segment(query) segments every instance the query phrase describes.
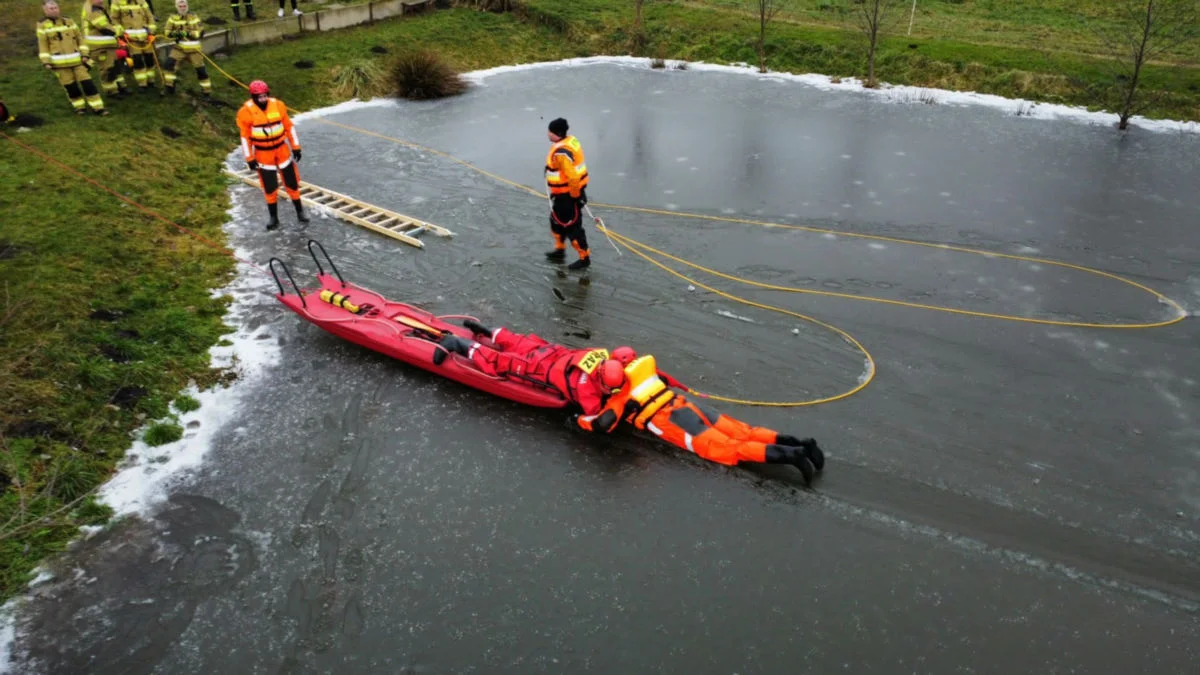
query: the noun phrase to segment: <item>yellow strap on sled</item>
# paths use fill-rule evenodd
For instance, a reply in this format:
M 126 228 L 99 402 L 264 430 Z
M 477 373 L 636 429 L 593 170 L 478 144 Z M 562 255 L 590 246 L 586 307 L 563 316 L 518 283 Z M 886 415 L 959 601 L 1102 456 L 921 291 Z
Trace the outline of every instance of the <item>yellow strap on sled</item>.
M 361 307 L 349 301 L 348 295 L 339 294 L 328 290 L 322 290 L 320 294 L 321 300 L 331 304 L 345 309 L 353 313 L 357 314 L 363 311 Z

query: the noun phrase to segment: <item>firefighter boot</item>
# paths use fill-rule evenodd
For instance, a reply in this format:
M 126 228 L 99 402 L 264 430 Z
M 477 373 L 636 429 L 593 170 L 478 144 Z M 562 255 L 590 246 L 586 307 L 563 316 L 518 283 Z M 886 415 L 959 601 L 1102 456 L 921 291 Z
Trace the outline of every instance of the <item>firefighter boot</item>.
M 303 209 L 301 200 L 293 200 L 293 204 L 295 209 L 298 221 L 302 223 L 307 223 L 311 221 Z

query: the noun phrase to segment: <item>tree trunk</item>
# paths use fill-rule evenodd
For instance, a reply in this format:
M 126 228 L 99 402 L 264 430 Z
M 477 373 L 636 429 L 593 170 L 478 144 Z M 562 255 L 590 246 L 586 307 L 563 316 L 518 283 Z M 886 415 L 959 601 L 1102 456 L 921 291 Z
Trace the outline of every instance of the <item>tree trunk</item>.
M 640 32 L 642 25 L 642 18 L 643 0 L 636 0 L 635 5 L 635 13 L 634 32 Z
M 1142 38 L 1133 55 L 1134 61 L 1134 71 L 1131 77 L 1119 117 L 1119 129 L 1125 131 L 1128 127 L 1128 123 L 1133 114 L 1134 101 L 1140 77 L 1140 72 L 1144 64 L 1147 47 L 1153 30 L 1154 20 L 1154 0 L 1148 0 L 1145 21 L 1142 27 L 1143 33 Z
M 758 42 L 759 72 L 766 73 L 765 60 L 765 33 L 767 22 L 767 8 L 760 2 L 760 33 Z
M 875 65 L 876 39 L 874 35 L 871 36 L 868 55 L 868 69 L 867 88 L 873 88 L 876 86 L 875 75 Z

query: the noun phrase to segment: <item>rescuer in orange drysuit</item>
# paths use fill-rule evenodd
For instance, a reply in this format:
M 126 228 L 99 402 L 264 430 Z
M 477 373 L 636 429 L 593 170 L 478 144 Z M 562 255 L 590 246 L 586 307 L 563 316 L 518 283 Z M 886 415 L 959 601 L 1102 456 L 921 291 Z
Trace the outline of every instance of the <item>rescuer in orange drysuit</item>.
M 545 164 L 544 172 L 551 201 L 550 225 L 556 247 L 545 255 L 551 262 L 565 262 L 566 242 L 570 241 L 579 256 L 578 260 L 568 265 L 568 269 L 577 270 L 590 267 L 590 253 L 586 235 L 583 225 L 581 209 L 587 204 L 586 188 L 590 182 L 583 150 L 577 138 L 568 134 L 568 122 L 562 118 L 557 118 L 549 123 L 547 136 L 551 143 Z
M 299 222 L 309 222 L 301 203 L 298 168 L 302 153 L 294 127 L 287 113 L 287 107 L 282 101 L 269 96 L 269 88 L 265 82 L 257 79 L 249 84 L 250 99 L 243 104 L 237 114 L 245 159 L 250 170 L 257 171 L 269 210 L 270 220 L 265 229 L 272 230 L 278 227 L 277 194 L 281 174 L 286 191 L 294 206 Z
M 813 438 L 801 439 L 765 428 L 752 426 L 689 400 L 674 391 L 659 376 L 654 357 L 647 355 L 637 358 L 633 352 L 619 349 L 601 367 L 600 378 L 603 386 L 617 392 L 610 396 L 599 413 L 578 415 L 573 418 L 574 424 L 585 431 L 610 433 L 622 420 L 641 430 L 647 430 L 671 444 L 714 462 L 729 465 L 747 462 L 792 464 L 800 470 L 807 485 L 824 465 L 824 455 Z M 619 366 L 624 358 L 631 358 L 623 368 Z

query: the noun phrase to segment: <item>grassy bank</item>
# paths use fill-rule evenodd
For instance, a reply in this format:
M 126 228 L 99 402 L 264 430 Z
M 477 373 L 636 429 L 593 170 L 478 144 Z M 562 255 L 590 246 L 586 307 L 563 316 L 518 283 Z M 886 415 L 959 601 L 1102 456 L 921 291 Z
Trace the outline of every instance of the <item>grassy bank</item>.
M 63 547 L 81 524 L 102 522 L 108 515 L 87 497 L 112 471 L 137 427 L 166 418 L 152 434 L 167 441 L 180 431 L 170 424 L 171 404 L 189 381 L 210 385 L 222 375 L 209 370 L 206 349 L 221 339 L 226 298 L 210 297 L 235 272 L 233 260 L 7 141 L 0 143 L 0 354 L 0 568 L 0 596 L 18 592 L 39 560 Z M 15 111 L 44 117 L 45 125 L 15 137 L 209 239 L 219 241 L 228 199 L 219 163 L 236 141 L 232 109 L 203 104 L 188 96 L 165 100 L 155 95 L 108 101 L 111 118 L 74 117 L 53 77 L 38 68 L 31 36 L 39 5 L 2 1 L 6 22 L 0 26 L 0 95 Z M 264 78 L 292 107 L 306 109 L 338 102 L 335 68 L 364 61 L 386 66 L 395 53 L 411 44 L 435 49 L 463 69 L 629 50 L 633 3 L 615 0 L 528 0 L 522 12 L 508 15 L 453 10 L 242 49 L 219 63 L 240 79 Z M 979 30 L 948 41 L 928 32 L 884 40 L 879 65 L 882 79 L 896 83 L 966 89 L 1086 105 L 1109 76 L 1102 61 L 1089 57 L 1083 37 L 1068 39 L 1069 25 L 1051 21 L 1044 27 L 1065 50 L 1045 53 L 1023 47 L 1031 20 L 1022 14 L 996 39 L 1019 41 L 1013 46 L 987 45 L 967 38 L 987 32 L 985 19 L 973 16 Z M 755 23 L 743 10 L 697 3 L 647 1 L 645 23 L 649 55 L 716 62 L 754 61 Z M 863 72 L 862 46 L 854 32 L 813 8 L 771 26 L 767 40 L 770 68 L 851 76 Z M 1168 92 L 1153 114 L 1200 120 L 1200 68 L 1177 71 L 1155 66 L 1147 74 L 1148 87 Z M 217 97 L 237 106 L 245 94 L 213 72 Z M 950 22 L 954 6 L 979 8 L 983 3 L 923 2 Z M 217 0 L 197 0 L 196 7 L 228 19 L 228 7 Z M 184 70 L 180 88 L 195 91 L 194 74 Z M 260 18 L 278 7 L 260 3 Z
M 207 349 L 221 339 L 227 299 L 209 296 L 235 272 L 232 259 L 8 142 L 0 139 L 0 213 L 4 214 L 0 235 L 0 361 L 0 525 L 0 592 L 4 598 L 20 591 L 34 565 L 75 536 L 79 525 L 102 522 L 109 515 L 86 496 L 112 473 L 137 427 L 165 418 L 152 434 L 172 441 L 171 402 L 188 383 L 211 384 L 222 375 L 209 369 Z M 191 98 L 165 99 L 153 94 L 108 102 L 110 118 L 75 117 L 52 77 L 35 66 L 34 56 L 9 50 L 0 64 L 0 96 L 17 112 L 43 116 L 45 124 L 27 133 L 5 132 L 211 240 L 224 241 L 221 229 L 229 203 L 219 163 L 236 142 L 233 109 L 203 105 Z M 464 69 L 574 55 L 564 38 L 546 29 L 521 24 L 513 17 L 449 10 L 432 15 L 242 50 L 221 64 L 241 79 L 264 78 L 293 108 L 306 109 L 336 102 L 331 68 L 360 58 L 386 63 L 390 55 L 371 52 L 373 45 L 395 52 L 408 43 L 438 47 Z M 216 96 L 236 105 L 244 100 L 243 91 L 215 76 Z M 187 72 L 180 87 L 195 90 L 194 77 Z M 315 67 L 302 69 L 292 64 L 308 59 Z
M 935 7 L 946 34 L 954 38 L 885 34 L 878 48 L 877 75 L 882 81 L 898 84 L 979 92 L 1101 109 L 1112 97 L 1111 61 L 1072 50 L 1053 51 L 1039 48 L 1046 44 L 1096 47 L 1086 26 L 1069 22 L 1066 10 L 1034 12 L 1027 15 L 1005 10 L 991 20 L 957 12 L 993 5 L 989 2 L 948 3 L 924 1 L 920 4 Z M 720 63 L 737 62 L 756 63 L 757 18 L 739 6 L 715 0 L 704 2 L 647 2 L 644 7 L 645 55 Z M 769 26 L 766 40 L 767 66 L 776 71 L 815 72 L 844 77 L 863 77 L 866 71 L 864 42 L 847 13 L 813 9 L 801 19 L 784 15 Z M 548 25 L 564 27 L 571 38 L 596 53 L 628 53 L 631 45 L 632 4 L 610 0 L 525 0 L 532 15 Z M 1158 100 L 1143 113 L 1148 117 L 1200 120 L 1200 68 L 1148 65 L 1143 73 L 1143 91 Z M 957 36 L 980 36 L 988 28 L 997 28 L 996 34 L 1012 36 L 1012 45 L 975 43 Z M 1176 55 L 1194 67 L 1196 44 L 1186 43 Z M 794 7 L 838 7 L 839 3 L 798 0 Z M 1076 2 L 1103 16 L 1107 14 L 1099 1 Z M 1050 0 L 1024 0 L 1024 5 L 1051 7 Z M 1051 23 L 1037 24 L 1038 16 Z

